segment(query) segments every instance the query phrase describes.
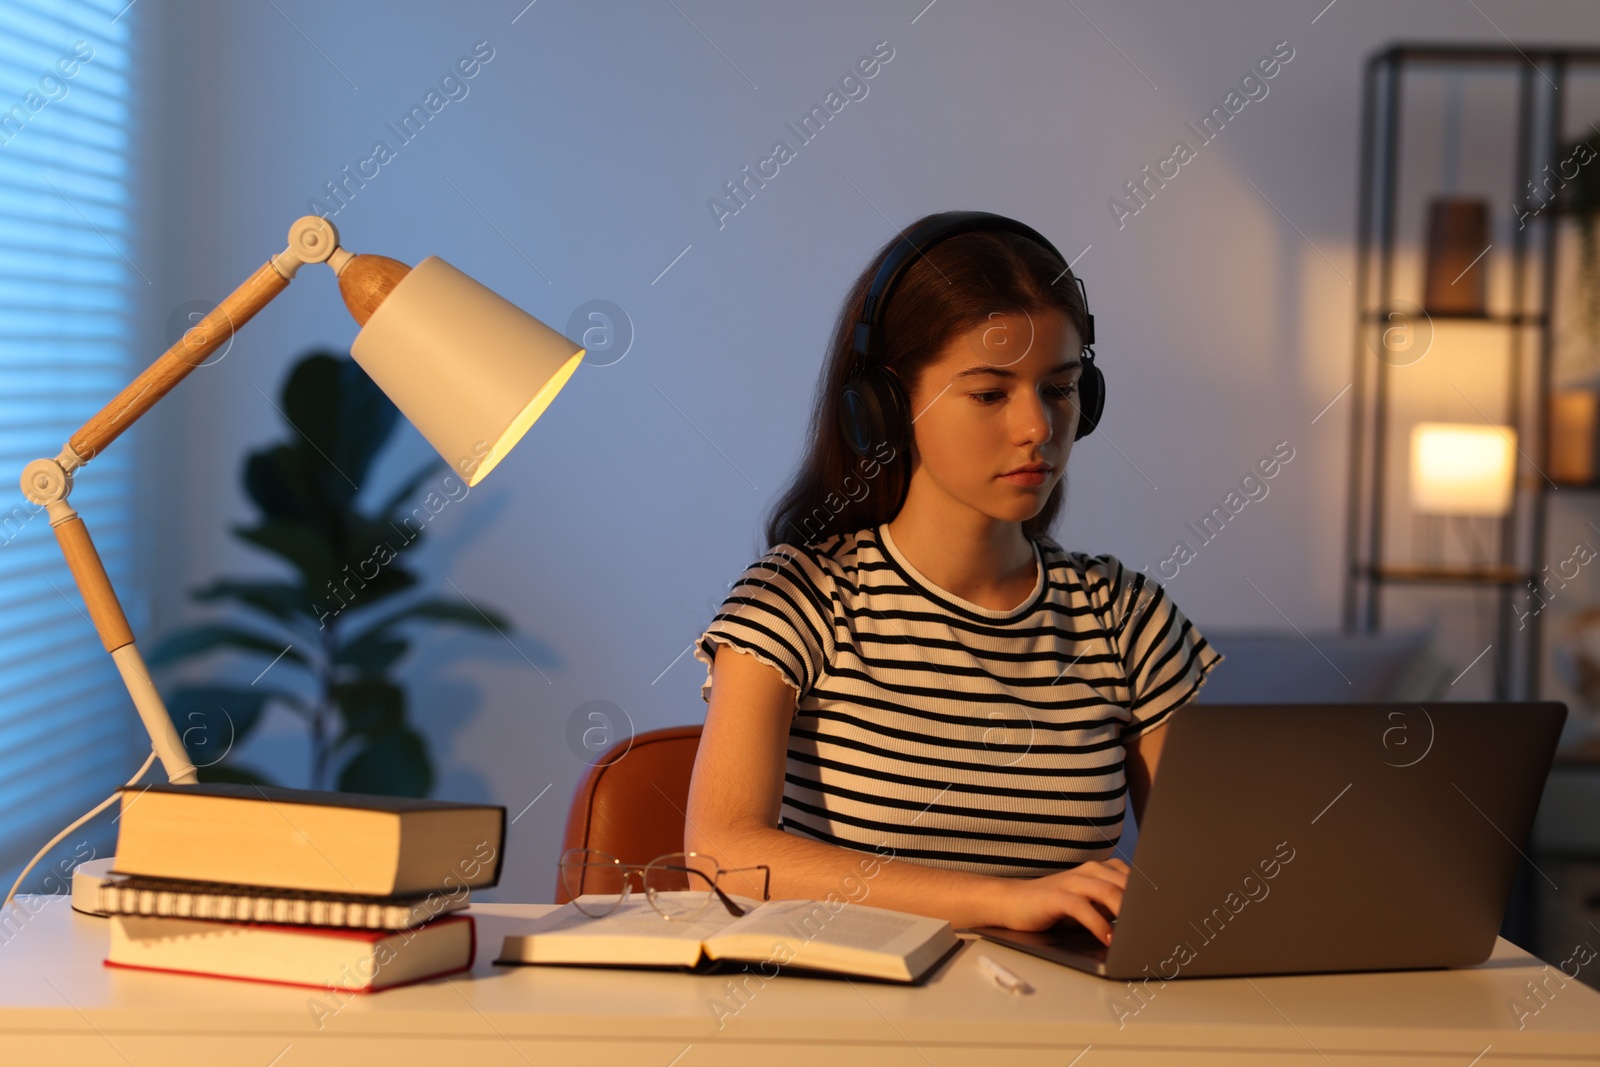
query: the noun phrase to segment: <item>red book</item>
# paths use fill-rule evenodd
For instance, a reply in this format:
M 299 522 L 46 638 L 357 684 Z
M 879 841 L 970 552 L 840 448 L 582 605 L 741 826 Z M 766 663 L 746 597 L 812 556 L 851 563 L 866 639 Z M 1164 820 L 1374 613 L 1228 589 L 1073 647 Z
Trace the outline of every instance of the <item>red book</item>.
M 471 969 L 475 951 L 475 930 L 471 915 L 450 915 L 404 931 L 315 928 L 282 924 L 225 922 L 159 917 L 119 915 L 110 917 L 111 945 L 105 965 L 329 988 L 352 992 L 370 992 Z

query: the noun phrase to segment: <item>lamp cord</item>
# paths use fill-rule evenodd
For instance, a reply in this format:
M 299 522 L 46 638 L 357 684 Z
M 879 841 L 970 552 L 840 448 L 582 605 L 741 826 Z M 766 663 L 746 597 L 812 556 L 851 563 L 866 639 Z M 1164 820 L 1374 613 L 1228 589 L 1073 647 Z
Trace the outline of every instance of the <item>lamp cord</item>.
M 8 907 L 26 877 L 42 858 L 71 833 L 107 808 L 117 800 L 120 794 L 120 789 L 62 830 L 42 848 L 38 852 L 21 872 L 0 906 L 0 910 Z M 123 788 L 131 787 L 139 781 L 152 766 L 156 758 L 156 753 L 153 749 L 141 767 Z

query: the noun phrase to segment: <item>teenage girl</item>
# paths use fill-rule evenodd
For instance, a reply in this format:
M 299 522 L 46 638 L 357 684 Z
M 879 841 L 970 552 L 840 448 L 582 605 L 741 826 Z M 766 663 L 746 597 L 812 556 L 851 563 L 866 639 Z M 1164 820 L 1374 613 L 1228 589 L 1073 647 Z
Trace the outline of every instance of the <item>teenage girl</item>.
M 926 217 L 878 252 L 843 304 L 816 399 L 806 455 L 766 525 L 767 553 L 743 573 L 695 650 L 708 669 L 702 694 L 709 704 L 692 780 L 684 845 L 728 868 L 769 865 L 772 898 L 846 900 L 944 918 L 958 928 L 985 924 L 1037 931 L 1069 917 L 1109 943 L 1130 870 L 1114 852 L 1128 799 L 1142 820 L 1168 721 L 1221 659 L 1155 581 L 1108 556 L 1066 551 L 1047 534 L 1062 507 L 1072 442 L 1092 428 L 1105 394 L 1092 354 L 1093 328 L 1082 290 L 1057 251 L 1034 231 L 1000 215 L 951 211 Z M 719 885 L 760 899 L 759 875 L 729 874 Z

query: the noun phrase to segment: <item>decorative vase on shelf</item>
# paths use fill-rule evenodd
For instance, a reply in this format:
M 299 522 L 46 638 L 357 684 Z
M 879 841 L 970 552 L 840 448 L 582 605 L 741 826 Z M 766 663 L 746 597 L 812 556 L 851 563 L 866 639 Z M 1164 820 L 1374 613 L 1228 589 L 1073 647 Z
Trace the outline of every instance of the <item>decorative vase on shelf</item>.
M 1481 198 L 1435 198 L 1429 203 L 1424 289 L 1424 309 L 1431 315 L 1479 317 L 1486 315 L 1486 293 L 1489 210 L 1488 202 Z

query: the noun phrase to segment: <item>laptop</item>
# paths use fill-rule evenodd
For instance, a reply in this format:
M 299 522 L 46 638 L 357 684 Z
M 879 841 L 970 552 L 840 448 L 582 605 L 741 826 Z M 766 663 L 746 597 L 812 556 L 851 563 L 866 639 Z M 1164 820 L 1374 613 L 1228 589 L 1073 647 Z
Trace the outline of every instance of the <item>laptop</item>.
M 1493 950 L 1568 709 L 1560 702 L 1453 702 L 1418 704 L 1188 705 L 1171 718 L 1110 946 L 1099 942 L 1073 919 L 1040 933 L 976 926 L 982 938 L 1113 980 L 1469 967 L 1484 962 Z

